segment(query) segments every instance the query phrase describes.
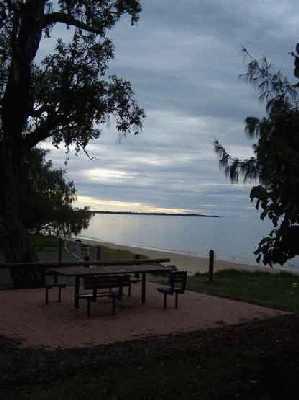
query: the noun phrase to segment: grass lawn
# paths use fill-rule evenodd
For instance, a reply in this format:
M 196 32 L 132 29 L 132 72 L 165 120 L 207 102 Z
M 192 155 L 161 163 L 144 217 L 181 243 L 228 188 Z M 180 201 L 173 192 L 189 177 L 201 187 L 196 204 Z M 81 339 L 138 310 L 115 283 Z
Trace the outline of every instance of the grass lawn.
M 236 299 L 271 307 L 294 312 L 299 312 L 299 275 L 287 273 L 275 273 L 253 272 L 230 270 L 223 270 L 215 274 L 213 283 L 208 281 L 208 274 L 200 274 L 188 278 L 188 289 L 208 294 Z
M 52 236 L 37 234 L 31 236 L 33 247 L 37 250 L 39 250 L 48 247 L 53 247 L 58 248 L 58 240 L 56 237 Z
M 122 260 L 130 260 L 135 259 L 135 254 L 127 250 L 111 248 L 108 246 L 103 246 L 102 244 L 101 249 L 101 255 L 102 259 L 107 261 Z M 145 255 L 143 258 L 147 258 Z
M 56 237 L 44 235 L 36 234 L 38 235 L 32 235 L 33 245 L 35 249 L 39 254 L 40 260 L 42 260 L 45 253 L 47 258 L 52 255 L 54 261 L 57 261 L 58 253 L 58 240 Z M 127 250 L 119 249 L 115 248 L 111 248 L 108 246 L 101 245 L 101 260 L 107 261 L 122 260 L 130 260 L 135 258 L 135 254 Z M 63 248 L 62 257 L 62 262 L 68 256 Z M 69 261 L 67 258 L 65 261 Z

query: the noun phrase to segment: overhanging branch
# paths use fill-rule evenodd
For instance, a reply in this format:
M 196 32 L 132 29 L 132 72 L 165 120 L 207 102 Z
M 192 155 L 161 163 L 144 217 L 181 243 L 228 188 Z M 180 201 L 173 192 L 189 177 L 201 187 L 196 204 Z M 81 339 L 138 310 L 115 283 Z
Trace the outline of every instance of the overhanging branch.
M 104 27 L 97 27 L 91 26 L 79 20 L 68 14 L 66 14 L 62 12 L 53 12 L 53 13 L 45 15 L 44 18 L 43 28 L 45 28 L 50 25 L 58 23 L 62 23 L 79 28 L 80 29 L 96 34 L 98 34 L 102 35 L 104 31 Z
M 56 116 L 49 116 L 46 120 L 39 125 L 33 132 L 25 136 L 24 140 L 25 144 L 28 148 L 32 148 L 38 144 L 39 142 L 43 141 L 52 136 L 52 130 L 56 127 L 59 122 Z

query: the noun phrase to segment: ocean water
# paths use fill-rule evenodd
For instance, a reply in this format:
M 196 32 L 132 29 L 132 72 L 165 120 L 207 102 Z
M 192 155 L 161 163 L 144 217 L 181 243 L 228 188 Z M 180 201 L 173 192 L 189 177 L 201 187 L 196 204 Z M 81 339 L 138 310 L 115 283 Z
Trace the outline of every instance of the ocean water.
M 271 228 L 270 222 L 260 221 L 256 210 L 249 210 L 241 215 L 229 215 L 217 218 L 203 217 L 159 216 L 129 215 L 111 215 L 97 214 L 92 218 L 89 228 L 81 233 L 81 237 L 111 242 L 118 244 L 170 251 L 207 257 L 210 249 L 214 250 L 218 259 L 256 265 L 254 251 L 259 241 Z M 288 262 L 287 267 L 299 268 L 299 257 Z

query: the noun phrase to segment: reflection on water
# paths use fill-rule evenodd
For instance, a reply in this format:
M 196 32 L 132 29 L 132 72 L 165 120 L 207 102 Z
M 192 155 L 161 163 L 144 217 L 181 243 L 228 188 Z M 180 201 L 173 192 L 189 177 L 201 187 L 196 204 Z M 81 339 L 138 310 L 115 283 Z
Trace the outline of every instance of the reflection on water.
M 92 239 L 96 239 L 126 245 L 136 246 L 166 250 L 202 256 L 207 256 L 210 249 L 214 249 L 219 259 L 250 264 L 255 264 L 255 257 L 253 253 L 259 240 L 269 231 L 271 224 L 260 221 L 255 210 L 249 210 L 246 214 L 239 216 L 234 215 L 217 218 L 197 217 L 122 215 L 95 215 L 92 219 L 89 228 L 82 232 L 82 236 Z M 291 261 L 289 265 L 299 265 L 298 261 Z

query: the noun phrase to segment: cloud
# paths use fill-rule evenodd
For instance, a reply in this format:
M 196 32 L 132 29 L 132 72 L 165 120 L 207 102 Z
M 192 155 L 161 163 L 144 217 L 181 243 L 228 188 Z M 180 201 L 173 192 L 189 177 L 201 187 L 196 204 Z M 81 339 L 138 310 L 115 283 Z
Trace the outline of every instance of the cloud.
M 86 179 L 91 182 L 104 183 L 116 184 L 117 183 L 125 183 L 135 178 L 137 174 L 133 174 L 125 171 L 101 168 L 91 168 L 93 169 L 83 170 L 81 171 L 81 175 Z
M 219 170 L 217 158 L 213 150 L 213 140 L 218 138 L 232 154 L 238 157 L 252 157 L 252 143 L 244 135 L 244 119 L 249 115 L 260 116 L 264 115 L 264 105 L 257 101 L 255 90 L 239 77 L 247 68 L 241 50 L 243 45 L 258 57 L 268 55 L 276 66 L 291 77 L 293 65 L 288 51 L 292 50 L 297 40 L 299 23 L 298 6 L 296 1 L 254 0 L 250 2 L 243 0 L 162 0 L 143 1 L 143 12 L 137 26 L 131 28 L 126 18 L 109 33 L 115 44 L 115 58 L 109 70 L 131 81 L 139 101 L 145 108 L 147 116 L 142 135 L 120 139 L 113 129 L 113 123 L 104 127 L 101 137 L 89 145 L 87 149 L 93 157 L 93 162 L 83 155 L 77 157 L 70 153 L 67 167 L 69 178 L 75 181 L 78 191 L 80 204 L 92 204 L 97 207 L 122 207 L 162 209 L 186 209 L 225 214 L 245 213 L 254 206 L 249 201 L 250 185 L 231 185 Z M 65 158 L 64 152 L 51 149 L 50 157 L 58 165 L 63 165 Z M 53 44 L 53 40 L 40 50 L 40 54 L 45 54 Z M 66 33 L 61 28 L 54 35 L 63 37 Z M 52 148 L 50 144 L 44 144 L 48 148 Z

